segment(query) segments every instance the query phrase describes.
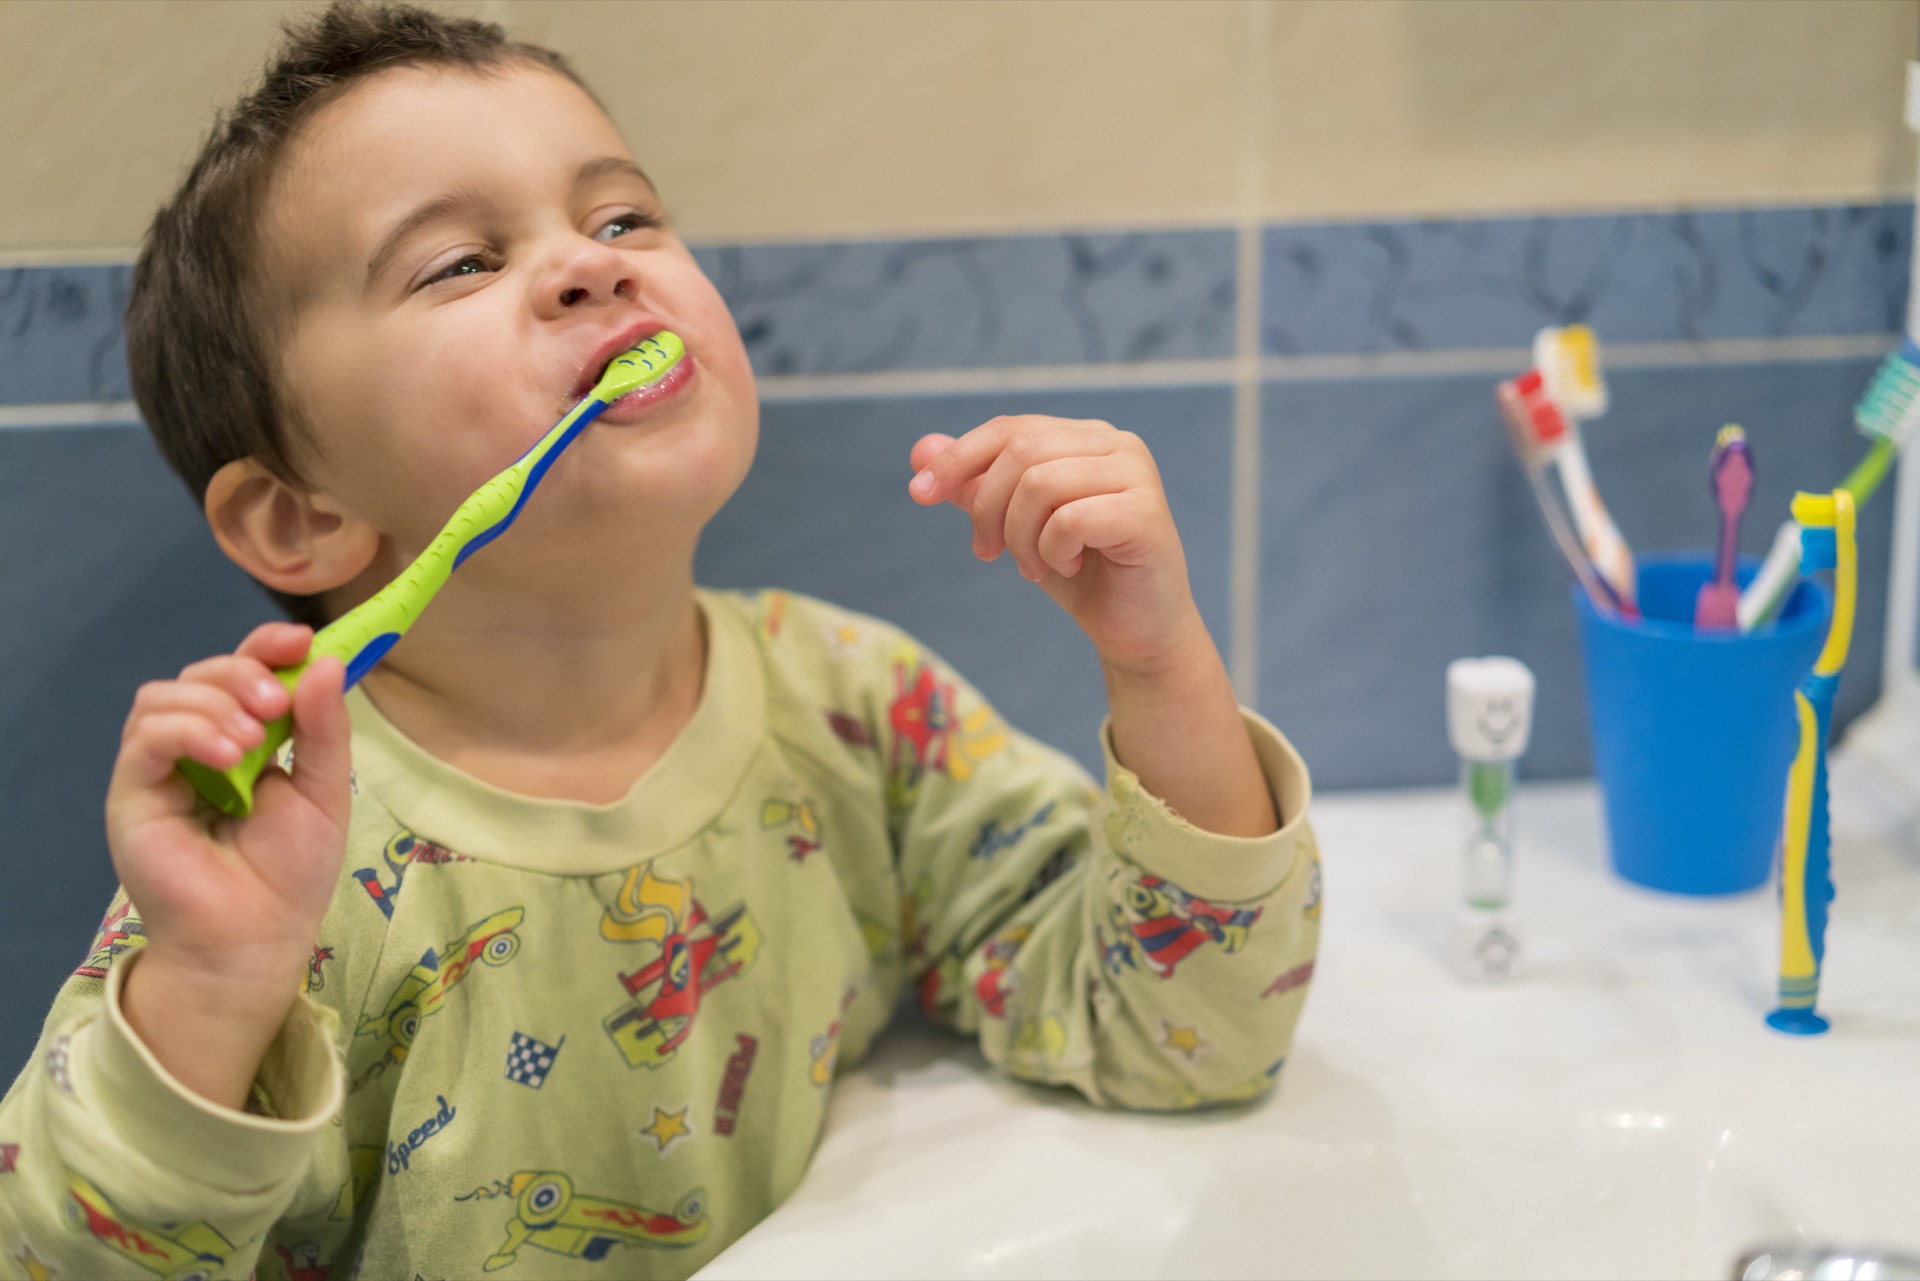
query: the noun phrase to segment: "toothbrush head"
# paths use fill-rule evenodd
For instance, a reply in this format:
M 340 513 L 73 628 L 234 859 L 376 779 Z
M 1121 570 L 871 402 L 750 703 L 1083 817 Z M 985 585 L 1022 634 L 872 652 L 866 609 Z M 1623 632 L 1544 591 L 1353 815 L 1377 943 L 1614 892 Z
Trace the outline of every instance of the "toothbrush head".
M 1920 419 L 1920 348 L 1909 335 L 1897 350 L 1884 359 L 1855 409 L 1855 422 L 1861 432 L 1872 439 L 1890 441 L 1895 448 L 1903 447 L 1913 436 Z
M 663 379 L 683 359 L 685 352 L 684 342 L 670 331 L 662 330 L 640 342 L 611 361 L 590 394 L 591 398 L 607 403 Z
M 1709 466 L 1712 489 L 1718 504 L 1725 510 L 1735 512 L 1743 510 L 1751 496 L 1754 485 L 1753 453 L 1742 428 L 1734 424 L 1728 424 L 1719 431 L 1710 457 Z
M 1567 437 L 1567 421 L 1551 397 L 1546 394 L 1541 374 L 1536 370 L 1529 370 L 1513 379 L 1501 382 L 1496 389 L 1496 398 L 1506 422 L 1515 451 L 1524 465 L 1531 467 L 1543 465 L 1549 452 L 1560 445 Z
M 1578 324 L 1558 328 L 1550 327 L 1540 330 L 1534 341 L 1534 361 L 1544 380 L 1547 393 L 1568 417 L 1578 420 L 1591 420 L 1604 414 L 1608 406 L 1608 394 L 1601 372 L 1597 339 L 1589 326 Z

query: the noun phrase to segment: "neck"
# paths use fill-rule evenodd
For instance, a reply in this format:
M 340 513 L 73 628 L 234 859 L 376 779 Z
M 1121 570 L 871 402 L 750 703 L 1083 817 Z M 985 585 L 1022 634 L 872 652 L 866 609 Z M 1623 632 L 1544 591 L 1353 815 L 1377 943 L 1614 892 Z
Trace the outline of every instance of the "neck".
M 528 795 L 606 803 L 619 799 L 671 743 L 699 703 L 708 646 L 694 596 L 690 554 L 669 572 L 619 579 L 619 594 L 581 589 L 578 583 L 546 580 L 546 588 L 514 591 L 515 609 L 504 614 L 489 604 L 503 597 L 478 580 L 451 583 L 393 654 L 362 681 L 367 695 L 400 732 L 427 752 L 488 783 Z

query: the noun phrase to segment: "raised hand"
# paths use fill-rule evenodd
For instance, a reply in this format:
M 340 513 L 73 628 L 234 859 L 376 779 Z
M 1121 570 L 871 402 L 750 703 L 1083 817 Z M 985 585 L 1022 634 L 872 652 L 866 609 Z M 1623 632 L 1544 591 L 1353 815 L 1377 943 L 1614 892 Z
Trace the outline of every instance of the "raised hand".
M 1201 627 L 1189 584 L 1183 550 L 1153 458 L 1141 438 L 1100 421 L 1019 416 L 995 418 L 956 439 L 938 434 L 923 436 L 909 456 L 916 473 L 908 493 L 923 506 L 950 501 L 971 516 L 974 554 L 989 562 L 1007 550 L 1023 576 L 1037 583 L 1081 625 L 1107 665 L 1143 670 L 1173 659 Z
M 955 439 L 934 433 L 921 438 L 911 450 L 910 496 L 925 506 L 949 501 L 970 514 L 975 555 L 989 562 L 1008 550 L 1025 578 L 1037 583 L 1076 620 L 1099 652 L 1108 694 L 1114 752 L 1148 789 L 1197 826 L 1228 835 L 1257 836 L 1274 831 L 1279 816 L 1238 711 L 1230 681 L 1191 595 L 1184 554 L 1152 456 L 1140 438 L 1100 421 L 1021 416 L 996 418 Z
M 215 1101 L 240 1107 L 262 1055 L 297 997 L 344 854 L 350 799 L 350 730 L 342 690 L 344 670 L 336 659 L 317 660 L 291 695 L 269 670 L 291 666 L 305 658 L 312 638 L 310 628 L 273 622 L 253 631 L 235 653 L 192 664 L 175 679 L 142 686 L 124 730 L 106 802 L 108 842 L 117 873 L 144 925 L 148 943 L 122 989 L 123 1010 L 137 1033 L 182 1083 Z M 204 805 L 174 765 L 183 756 L 223 770 L 264 737 L 264 723 L 288 712 L 294 710 L 294 773 L 268 767 L 257 786 L 255 809 L 246 820 L 231 820 Z

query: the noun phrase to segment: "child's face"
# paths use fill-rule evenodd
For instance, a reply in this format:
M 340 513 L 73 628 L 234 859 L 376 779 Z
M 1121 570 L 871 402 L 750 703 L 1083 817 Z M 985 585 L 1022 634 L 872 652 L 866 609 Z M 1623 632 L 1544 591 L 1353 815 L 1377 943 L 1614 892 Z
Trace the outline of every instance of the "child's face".
M 306 469 L 315 487 L 380 532 L 393 558 L 411 559 L 468 494 L 531 446 L 593 385 L 611 356 L 654 331 L 669 328 L 685 341 L 693 376 L 663 400 L 609 408 L 558 460 L 511 534 L 472 567 L 523 578 L 560 562 L 580 567 L 603 556 L 685 549 L 746 473 L 757 435 L 757 399 L 744 347 L 721 297 L 662 218 L 658 198 L 611 123 L 580 88 L 555 73 L 517 61 L 487 73 L 410 67 L 377 74 L 322 109 L 297 137 L 270 188 L 263 227 L 263 275 L 282 296 L 281 376 L 318 446 Z

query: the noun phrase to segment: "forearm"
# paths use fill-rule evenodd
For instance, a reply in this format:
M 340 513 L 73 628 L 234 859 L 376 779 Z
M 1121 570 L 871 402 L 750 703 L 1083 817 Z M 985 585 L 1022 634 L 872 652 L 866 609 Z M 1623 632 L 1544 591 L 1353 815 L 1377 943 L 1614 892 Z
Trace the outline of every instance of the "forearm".
M 1103 661 L 1115 756 L 1138 777 L 1142 786 L 1194 826 L 1216 834 L 1249 837 L 1270 834 L 1282 821 L 1241 717 L 1238 702 L 1217 649 L 1196 612 L 1170 654 L 1150 664 L 1125 666 Z

